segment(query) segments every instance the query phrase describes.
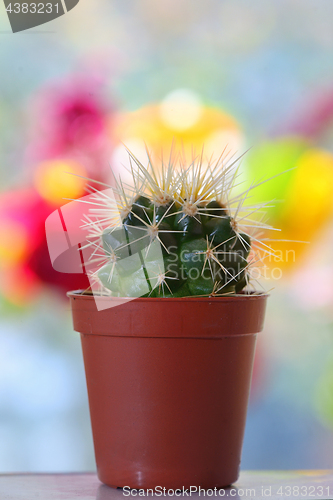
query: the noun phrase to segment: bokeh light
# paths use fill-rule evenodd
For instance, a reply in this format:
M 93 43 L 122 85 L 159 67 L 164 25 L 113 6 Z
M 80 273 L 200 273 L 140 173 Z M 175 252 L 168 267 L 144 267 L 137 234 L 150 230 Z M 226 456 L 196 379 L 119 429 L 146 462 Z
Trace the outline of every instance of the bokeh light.
M 77 162 L 61 160 L 52 160 L 39 164 L 37 167 L 34 176 L 36 189 L 41 196 L 48 202 L 57 206 L 63 204 L 66 200 L 68 198 L 76 199 L 83 195 L 86 182 L 84 178 L 87 177 L 85 168 Z

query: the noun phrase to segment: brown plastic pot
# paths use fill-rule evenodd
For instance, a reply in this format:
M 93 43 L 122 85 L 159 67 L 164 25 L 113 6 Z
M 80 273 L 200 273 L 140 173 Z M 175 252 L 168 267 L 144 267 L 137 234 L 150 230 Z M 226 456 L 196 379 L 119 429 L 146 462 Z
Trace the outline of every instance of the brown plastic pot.
M 98 311 L 92 296 L 70 292 L 70 296 L 75 330 L 81 333 L 98 476 L 103 483 L 113 487 L 152 488 L 159 486 L 173 489 L 192 486 L 206 488 L 223 487 L 236 481 L 238 477 L 255 347 L 256 333 L 262 331 L 267 295 L 247 295 L 231 297 L 199 298 L 141 298 L 133 300 L 104 298 L 120 304 L 116 307 Z

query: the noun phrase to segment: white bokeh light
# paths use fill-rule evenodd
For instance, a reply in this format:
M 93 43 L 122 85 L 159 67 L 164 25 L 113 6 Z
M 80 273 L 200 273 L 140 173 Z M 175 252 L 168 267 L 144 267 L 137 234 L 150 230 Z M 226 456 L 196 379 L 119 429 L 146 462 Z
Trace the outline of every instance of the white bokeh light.
M 200 118 L 202 113 L 202 104 L 198 95 L 194 92 L 188 89 L 177 89 L 166 96 L 163 100 L 160 106 L 160 110 L 161 118 L 165 125 L 174 130 L 179 131 L 187 130 L 196 124 Z
M 123 182 L 132 185 L 133 183 L 133 178 L 131 172 L 131 167 L 129 154 L 128 149 L 144 166 L 148 166 L 148 159 L 146 149 L 143 141 L 135 138 L 131 138 L 125 140 L 115 148 L 111 158 L 111 165 L 113 173 L 118 177 L 120 176 Z M 137 167 L 133 161 L 132 166 L 135 171 Z

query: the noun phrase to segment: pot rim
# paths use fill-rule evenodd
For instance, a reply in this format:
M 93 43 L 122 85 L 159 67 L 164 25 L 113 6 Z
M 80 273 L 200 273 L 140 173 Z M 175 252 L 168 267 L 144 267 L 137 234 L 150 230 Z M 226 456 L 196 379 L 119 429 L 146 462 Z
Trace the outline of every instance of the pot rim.
M 260 298 L 269 297 L 270 293 L 260 292 L 250 292 L 252 293 L 237 294 L 225 296 L 217 296 L 213 297 L 209 296 L 202 297 L 198 296 L 186 297 L 112 297 L 105 295 L 96 295 L 101 300 L 119 301 L 128 302 L 133 301 L 153 303 L 162 301 L 165 302 L 192 302 L 199 301 L 197 302 L 218 301 L 228 302 L 239 301 L 256 300 Z M 95 299 L 95 295 L 91 293 L 90 294 L 84 293 L 84 290 L 74 290 L 66 293 L 67 297 L 72 298 L 91 301 Z
M 218 338 L 258 333 L 262 330 L 263 326 L 267 295 L 263 293 L 253 294 L 240 294 L 236 296 L 221 297 L 159 298 L 129 298 L 107 297 L 99 298 L 104 304 L 102 309 L 97 307 L 94 295 L 83 295 L 81 290 L 67 293 L 71 303 L 74 325 L 74 329 L 82 334 L 87 334 L 128 337 L 201 338 Z

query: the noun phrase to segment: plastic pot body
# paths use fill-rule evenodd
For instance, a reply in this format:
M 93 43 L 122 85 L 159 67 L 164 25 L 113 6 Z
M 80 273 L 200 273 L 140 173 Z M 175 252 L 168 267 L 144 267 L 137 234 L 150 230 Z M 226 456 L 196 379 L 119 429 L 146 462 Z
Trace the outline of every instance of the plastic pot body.
M 267 295 L 249 295 L 230 297 L 175 299 L 141 299 L 130 300 L 112 299 L 120 305 L 97 312 L 93 296 L 70 293 L 75 330 L 81 334 L 98 477 L 105 484 L 116 487 L 147 488 L 163 487 L 173 489 L 194 486 L 205 488 L 223 487 L 236 481 L 238 477 L 257 332 L 262 331 Z

